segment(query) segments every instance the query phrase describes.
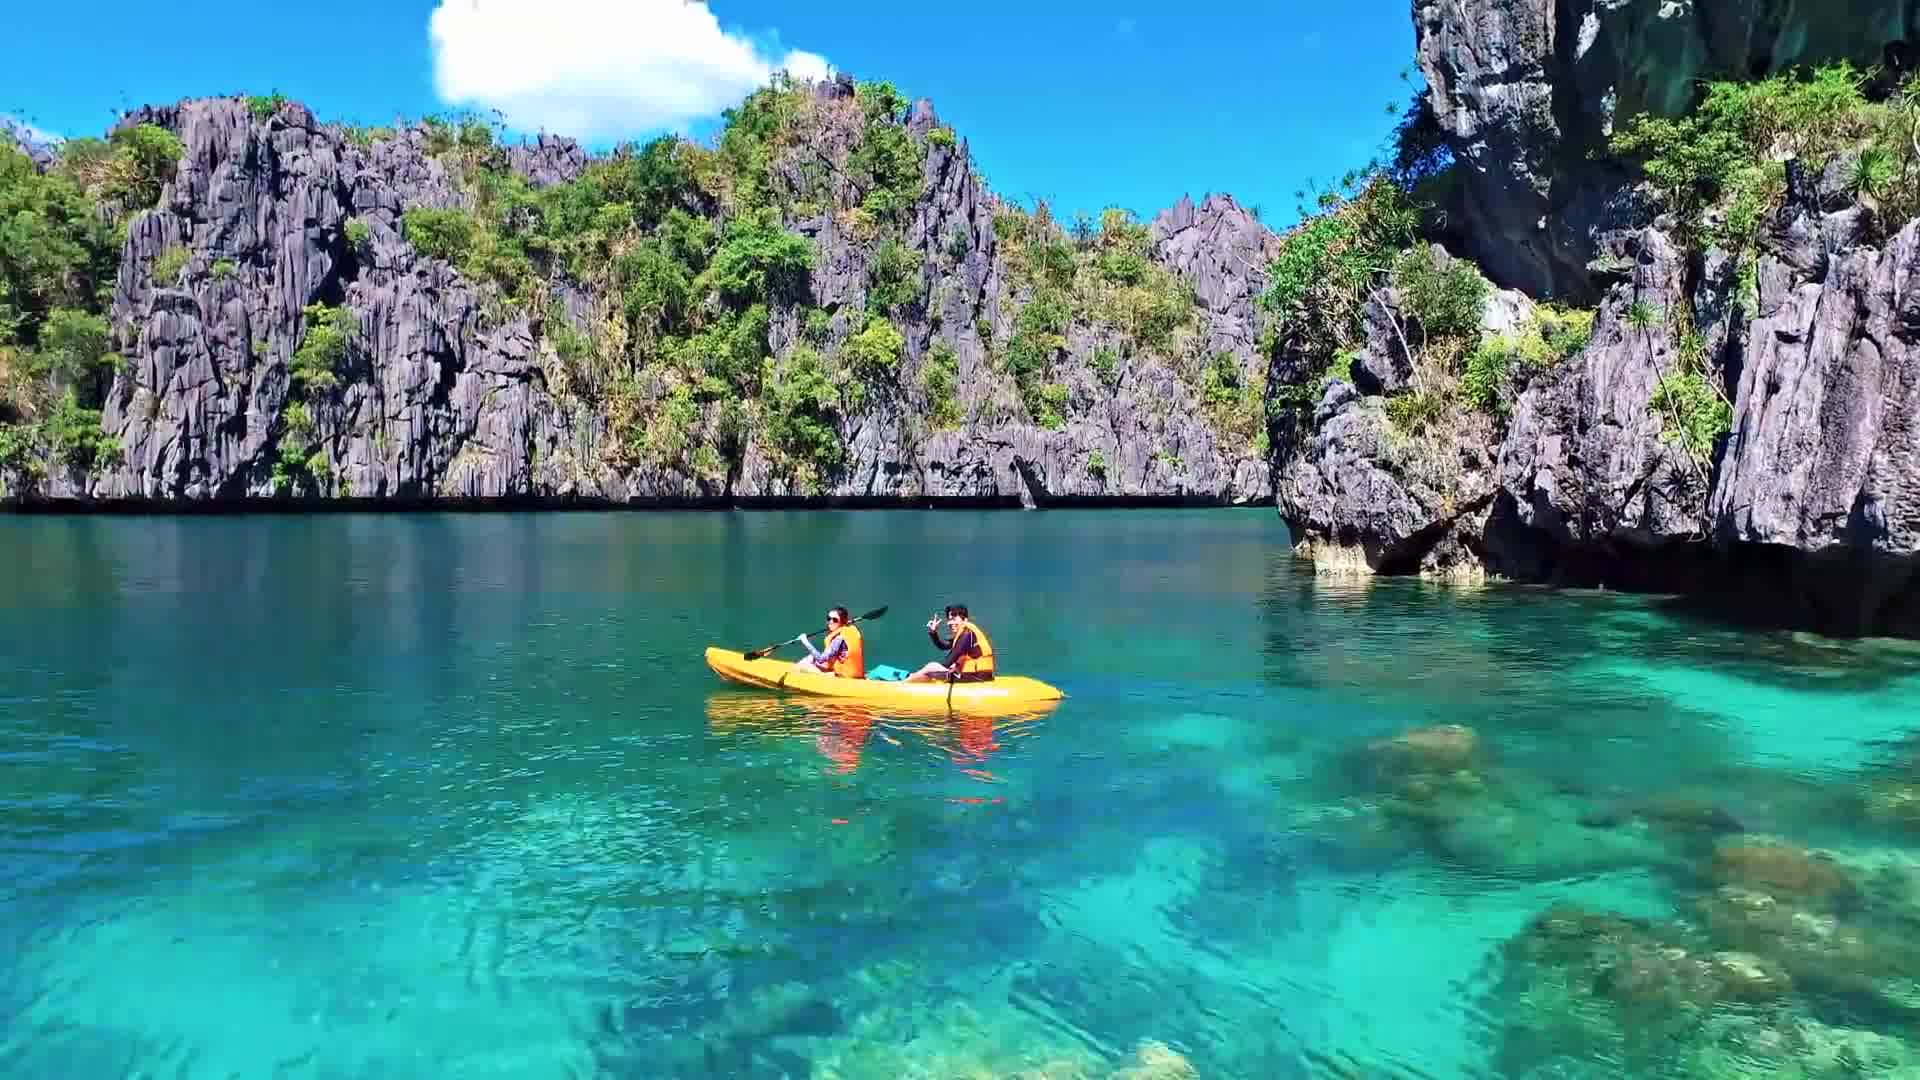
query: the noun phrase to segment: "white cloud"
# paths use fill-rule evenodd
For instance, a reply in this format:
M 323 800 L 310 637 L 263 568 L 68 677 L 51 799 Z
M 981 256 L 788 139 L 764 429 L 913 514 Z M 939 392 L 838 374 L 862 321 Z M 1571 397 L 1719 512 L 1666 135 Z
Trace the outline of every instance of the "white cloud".
M 827 78 L 832 70 L 825 58 L 811 52 L 764 49 L 740 31 L 725 31 L 704 0 L 440 0 L 429 21 L 436 93 L 449 104 L 499 109 L 513 129 L 547 131 L 591 141 L 635 136 L 665 129 L 684 129 L 690 121 L 710 117 L 735 104 L 782 67 L 796 78 Z

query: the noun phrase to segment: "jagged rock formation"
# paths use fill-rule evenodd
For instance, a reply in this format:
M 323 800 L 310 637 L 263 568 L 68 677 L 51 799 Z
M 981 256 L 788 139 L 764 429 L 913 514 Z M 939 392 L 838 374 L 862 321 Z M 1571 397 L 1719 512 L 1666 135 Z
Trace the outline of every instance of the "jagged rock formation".
M 1797 553 L 1790 586 L 1798 604 L 1819 610 L 1835 622 L 1920 632 L 1920 298 L 1920 222 L 1910 222 L 1882 246 L 1863 243 L 1863 208 L 1823 213 L 1817 205 L 1789 206 L 1778 230 L 1779 251 L 1760 262 L 1758 306 L 1734 397 L 1732 428 L 1708 508 L 1718 541 Z
M 1492 494 L 1492 463 L 1485 453 L 1464 445 L 1432 449 L 1395 436 L 1380 397 L 1361 397 L 1345 382 L 1331 386 L 1317 413 L 1320 427 L 1282 482 L 1283 514 L 1296 535 L 1304 537 L 1300 552 L 1330 570 L 1386 574 L 1416 572 L 1435 577 L 1482 576 L 1478 537 Z M 1456 455 L 1458 465 L 1439 456 Z
M 1704 79 L 1758 77 L 1805 64 L 1850 59 L 1861 66 L 1886 65 L 1891 75 L 1910 68 L 1920 36 L 1920 16 L 1909 4 L 1881 0 L 1833 0 L 1815 5 L 1777 0 L 1689 0 L 1677 3 L 1611 3 L 1562 0 L 1415 0 L 1419 66 L 1429 86 L 1431 106 L 1463 171 L 1456 233 L 1471 246 L 1467 253 L 1500 285 L 1590 304 L 1600 291 L 1587 265 L 1648 221 L 1622 170 L 1608 161 L 1591 159 L 1618 121 L 1643 111 L 1673 116 L 1691 105 Z
M 1346 381 L 1329 388 L 1311 442 L 1280 475 L 1279 507 L 1310 556 L 1326 570 L 1456 576 L 1484 571 L 1515 579 L 1672 590 L 1740 592 L 1767 616 L 1847 632 L 1920 633 L 1920 310 L 1910 298 L 1920 266 L 1920 222 L 1911 223 L 1881 248 L 1862 244 L 1861 208 L 1827 212 L 1802 204 L 1784 212 L 1759 267 L 1759 310 L 1749 324 L 1729 300 L 1735 285 L 1717 260 L 1690 279 L 1685 260 L 1665 233 L 1651 227 L 1633 237 L 1636 267 L 1599 308 L 1590 342 L 1580 355 L 1537 376 L 1518 397 L 1505 432 L 1464 427 L 1446 432 L 1460 467 L 1424 472 L 1414 464 L 1445 443 L 1395 437 L 1385 419 L 1382 396 L 1362 396 Z M 1663 326 L 1633 327 L 1629 309 L 1637 303 L 1657 312 L 1688 304 L 1699 315 L 1703 341 L 1727 380 L 1734 425 L 1717 460 L 1697 461 L 1669 436 L 1654 395 L 1662 377 L 1675 370 L 1677 342 Z
M 1348 378 L 1330 384 L 1316 408 L 1313 433 L 1298 454 L 1278 473 L 1280 512 L 1300 542 L 1300 552 L 1325 569 L 1364 573 L 1417 573 L 1438 578 L 1483 576 L 1480 536 L 1494 493 L 1493 425 L 1487 417 L 1462 416 L 1456 423 L 1418 438 L 1398 432 L 1386 413 L 1386 395 L 1404 387 L 1412 372 L 1396 322 L 1402 317 L 1391 299 L 1368 304 L 1368 345 L 1352 363 Z M 1495 308 L 1488 329 L 1501 329 L 1505 313 Z
M 999 353 L 1033 289 L 1008 267 L 994 219 L 1004 208 L 973 172 L 965 142 L 931 137 L 940 124 L 926 101 L 915 103 L 905 125 L 923 149 L 923 185 L 899 232 L 924 299 L 889 316 L 904 341 L 896 386 L 877 387 L 837 423 L 845 465 L 810 487 L 754 433 L 718 467 L 623 456 L 606 405 L 570 395 L 552 343 L 553 319 L 590 327 L 620 303 L 571 281 L 554 282 L 556 305 L 502 306 L 458 268 L 420 253 L 401 222 L 408 209 L 471 207 L 475 194 L 417 127 L 369 139 L 318 121 L 300 104 L 208 98 L 134 112 L 123 124 L 153 123 L 178 135 L 186 149 L 156 209 L 132 217 L 109 314 L 124 366 L 105 395 L 102 423 L 121 448 L 118 461 L 87 469 L 50 461 L 44 479 L 8 477 L 7 494 L 33 502 L 195 504 L 293 498 L 373 501 L 552 500 L 685 503 L 824 497 L 851 500 L 969 499 L 1035 505 L 1063 499 L 1172 499 L 1242 504 L 1272 497 L 1265 453 L 1210 421 L 1195 377 L 1202 359 L 1225 352 L 1249 381 L 1264 372 L 1253 312 L 1272 235 L 1226 196 L 1175 206 L 1151 223 L 1151 259 L 1192 283 L 1194 324 L 1172 349 L 1125 348 L 1112 325 L 1076 317 L 1048 376 L 1067 389 L 1056 427 L 1042 426 L 1023 407 Z M 829 174 L 826 204 L 787 215 L 786 226 L 814 244 L 806 302 L 833 316 L 827 350 L 857 332 L 878 245 L 854 212 L 863 191 L 844 172 L 861 130 L 850 79 L 812 86 L 819 126 L 806 140 Z M 316 302 L 346 309 L 356 341 L 336 389 L 312 410 L 314 490 L 292 491 L 274 469 L 289 438 L 290 364 L 310 331 L 302 312 Z M 506 167 L 538 189 L 579 178 L 590 158 L 569 140 L 548 137 L 506 150 Z M 952 351 L 958 423 L 933 425 L 918 387 L 936 345 Z M 775 358 L 787 357 L 806 331 L 800 303 L 773 304 L 766 339 Z M 163 280 L 155 275 L 179 251 L 186 263 Z M 708 404 L 698 422 L 713 426 L 719 406 Z M 790 158 L 775 169 L 818 168 Z
M 1699 538 L 1706 491 L 1705 471 L 1676 446 L 1662 440 L 1662 419 L 1650 406 L 1662 373 L 1672 366 L 1673 343 L 1665 332 L 1629 326 L 1624 311 L 1635 301 L 1661 313 L 1684 301 L 1684 258 L 1664 234 L 1651 228 L 1639 235 L 1640 257 L 1630 282 L 1612 292 L 1596 318 L 1594 338 L 1578 361 L 1550 371 L 1520 397 L 1510 429 L 1499 450 L 1499 482 L 1514 506 L 1514 520 L 1567 546 L 1602 543 L 1653 548 L 1663 543 Z
M 1528 374 L 1497 422 L 1465 409 L 1446 431 L 1415 440 L 1395 431 L 1385 412 L 1410 375 L 1392 304 L 1368 306 L 1367 339 L 1349 374 L 1324 394 L 1311 437 L 1277 467 L 1278 504 L 1307 554 L 1326 570 L 1459 576 L 1486 572 L 1517 579 L 1711 594 L 1769 620 L 1847 633 L 1920 634 L 1920 312 L 1911 298 L 1920 264 L 1920 222 L 1879 221 L 1875 201 L 1850 193 L 1838 161 L 1818 177 L 1790 162 L 1785 205 L 1760 233 L 1744 299 L 1736 257 L 1715 247 L 1689 255 L 1676 240 L 1672 219 L 1600 218 L 1580 208 L 1640 202 L 1617 164 L 1576 161 L 1601 141 L 1615 118 L 1645 109 L 1676 113 L 1690 102 L 1684 80 L 1705 72 L 1766 73 L 1792 63 L 1841 58 L 1903 60 L 1912 24 L 1906 10 L 1857 3 L 1798 13 L 1771 6 L 1734 17 L 1725 4 L 1628 5 L 1589 9 L 1543 3 L 1421 3 L 1414 8 L 1435 111 L 1457 142 L 1474 251 L 1491 277 L 1536 293 L 1599 297 L 1591 335 L 1577 354 Z M 1689 363 L 1708 373 L 1699 392 L 1724 396 L 1732 427 L 1709 447 L 1688 447 L 1670 395 Z M 1489 305 L 1489 323 L 1517 318 L 1504 298 Z M 1584 263 L 1603 248 L 1611 267 L 1589 274 Z

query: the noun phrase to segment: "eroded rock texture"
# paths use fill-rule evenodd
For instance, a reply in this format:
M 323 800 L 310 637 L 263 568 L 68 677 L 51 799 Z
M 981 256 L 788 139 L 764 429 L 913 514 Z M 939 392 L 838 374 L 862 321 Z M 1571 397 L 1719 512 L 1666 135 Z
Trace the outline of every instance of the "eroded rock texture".
M 1684 0 L 1622 3 L 1615 0 L 1414 0 L 1419 66 L 1430 88 L 1430 103 L 1464 172 L 1459 233 L 1494 281 L 1538 296 L 1555 295 L 1590 304 L 1600 290 L 1587 264 L 1609 253 L 1621 236 L 1646 224 L 1644 211 L 1618 164 L 1590 157 L 1619 123 L 1638 113 L 1679 114 L 1694 102 L 1701 79 L 1761 77 L 1798 66 L 1849 58 L 1861 67 L 1884 64 L 1891 75 L 1911 67 L 1920 19 L 1911 5 L 1884 0 L 1835 0 L 1817 5 L 1774 0 Z
M 1013 281 L 994 231 L 999 202 L 973 172 L 965 143 L 926 138 L 939 124 L 929 104 L 917 102 L 906 125 L 925 145 L 925 187 L 904 228 L 926 299 L 892 318 L 907 341 L 897 387 L 879 388 L 839 424 L 848 464 L 818 487 L 803 486 L 753 437 L 729 465 L 703 468 L 633 461 L 614 452 L 606 411 L 565 394 L 543 324 L 551 311 L 502 307 L 445 261 L 423 257 L 404 236 L 401 214 L 413 207 L 464 207 L 472 197 L 416 129 L 366 143 L 289 102 L 260 120 L 242 99 L 204 99 L 128 116 L 173 130 L 187 148 L 158 208 L 131 220 L 111 315 L 127 366 L 108 392 L 103 424 L 123 450 L 118 463 L 87 471 L 53 465 L 44 482 L 8 484 L 10 495 L 51 502 L 260 500 L 290 497 L 273 472 L 288 432 L 289 362 L 304 337 L 307 304 L 345 305 L 358 331 L 338 389 L 311 409 L 321 489 L 299 497 L 412 501 L 530 499 L 676 503 L 814 497 L 900 501 L 967 499 L 1034 505 L 1062 499 L 1177 499 L 1216 503 L 1254 503 L 1272 496 L 1268 463 L 1260 448 L 1218 431 L 1197 398 L 1197 359 L 1227 352 L 1249 380 L 1262 373 L 1253 306 L 1274 236 L 1226 196 L 1182 202 L 1152 221 L 1153 257 L 1193 284 L 1193 332 L 1170 354 L 1117 348 L 1118 366 L 1097 372 L 1092 355 L 1117 343 L 1114 329 L 1079 318 L 1049 376 L 1069 389 L 1062 427 L 1033 424 L 989 342 L 1007 342 L 1028 291 Z M 818 213 L 786 223 L 816 247 L 806 297 L 834 315 L 834 344 L 856 331 L 877 243 L 848 219 L 862 192 L 841 178 Z M 548 136 L 508 150 L 507 166 L 538 188 L 576 178 L 590 160 L 573 142 Z M 815 147 L 830 159 L 858 140 L 859 109 L 845 80 L 817 85 Z M 920 372 L 936 342 L 954 350 L 962 423 L 944 431 L 928 425 Z M 782 356 L 801 335 L 798 306 L 776 305 L 768 342 Z M 618 302 L 561 285 L 568 318 L 592 318 Z M 178 275 L 155 281 L 155 260 L 176 247 L 189 255 Z M 365 245 L 349 242 L 349 221 L 368 227 Z
M 1683 252 L 1669 219 L 1653 220 L 1620 164 L 1590 157 L 1619 121 L 1642 110 L 1674 115 L 1693 105 L 1699 78 L 1766 75 L 1794 65 L 1850 59 L 1895 78 L 1908 69 L 1916 19 L 1904 4 L 1556 3 L 1551 0 L 1416 1 L 1413 13 L 1432 106 L 1463 169 L 1456 235 L 1494 281 L 1531 295 L 1599 306 L 1586 348 L 1525 378 L 1504 418 L 1470 414 L 1437 437 L 1410 439 L 1385 417 L 1392 396 L 1417 391 L 1390 305 L 1373 300 L 1350 382 L 1336 383 L 1321 401 L 1312 432 L 1276 464 L 1278 506 L 1307 553 L 1326 570 L 1459 576 L 1485 572 L 1517 579 L 1712 594 L 1764 619 L 1842 632 L 1920 633 L 1920 363 L 1920 308 L 1913 299 L 1920 223 L 1885 222 L 1848 192 L 1842 162 L 1816 177 L 1790 162 L 1787 204 L 1765 230 L 1748 288 L 1726 251 Z M 1703 452 L 1688 452 L 1661 386 L 1684 372 L 1683 347 L 1731 413 L 1731 430 Z M 1489 332 L 1524 321 L 1524 300 L 1502 293 L 1488 308 Z

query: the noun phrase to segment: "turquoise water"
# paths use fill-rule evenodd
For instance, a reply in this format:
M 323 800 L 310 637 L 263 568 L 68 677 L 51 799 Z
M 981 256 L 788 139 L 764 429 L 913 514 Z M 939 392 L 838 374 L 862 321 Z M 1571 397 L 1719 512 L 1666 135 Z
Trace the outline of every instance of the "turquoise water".
M 1920 769 L 1920 649 L 1736 630 L 1693 619 L 1654 597 L 1320 579 L 1290 558 L 1284 527 L 1263 511 L 605 514 L 0 519 L 0 907 L 0 1076 L 17 1077 L 1891 1076 L 1920 1057 Z M 700 663 L 704 644 L 751 648 L 818 626 L 825 606 L 891 607 L 867 632 L 869 662 L 911 667 L 933 657 L 922 624 L 957 599 L 993 634 L 1004 670 L 1046 678 L 1071 696 L 1047 713 L 994 719 L 892 715 L 728 689 Z

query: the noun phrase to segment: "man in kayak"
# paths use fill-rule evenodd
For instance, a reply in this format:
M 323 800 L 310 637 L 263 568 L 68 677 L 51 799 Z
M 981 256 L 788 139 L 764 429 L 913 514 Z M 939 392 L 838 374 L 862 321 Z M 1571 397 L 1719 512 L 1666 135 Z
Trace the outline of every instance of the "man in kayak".
M 941 640 L 937 619 L 928 621 L 927 629 L 934 646 L 947 652 L 943 661 L 928 663 L 908 677 L 909 682 L 947 681 L 956 682 L 976 682 L 993 680 L 995 667 L 993 647 L 987 635 L 971 622 L 967 606 L 955 603 L 944 608 L 944 614 L 953 637 L 950 642 Z
M 866 675 L 862 634 L 858 627 L 852 624 L 848 610 L 842 606 L 831 608 L 827 615 L 828 636 L 823 650 L 816 650 L 806 634 L 801 635 L 800 642 L 807 649 L 809 656 L 796 662 L 795 668 L 808 672 L 845 678 L 864 679 Z

